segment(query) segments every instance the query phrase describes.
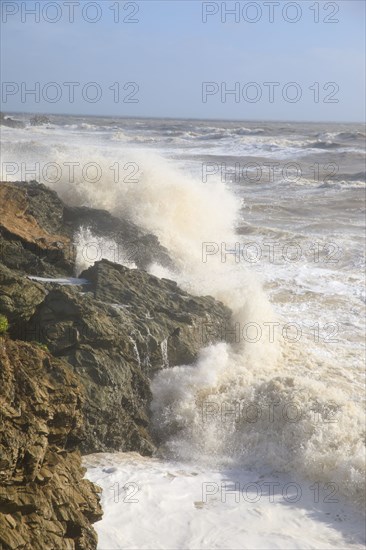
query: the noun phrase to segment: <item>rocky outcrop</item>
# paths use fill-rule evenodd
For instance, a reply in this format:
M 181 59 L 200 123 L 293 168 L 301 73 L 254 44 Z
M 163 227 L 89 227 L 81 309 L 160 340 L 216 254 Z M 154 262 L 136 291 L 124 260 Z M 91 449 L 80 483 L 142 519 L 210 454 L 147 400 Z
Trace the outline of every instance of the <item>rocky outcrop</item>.
M 130 220 L 120 219 L 103 210 L 93 209 L 85 207 L 65 207 L 64 214 L 65 223 L 70 232 L 76 232 L 81 226 L 89 229 L 93 236 L 106 238 L 116 244 L 115 251 L 112 258 L 117 262 L 126 261 L 135 263 L 138 268 L 143 269 L 147 269 L 151 263 L 156 262 L 165 267 L 174 269 L 174 265 L 167 251 L 159 242 L 156 236 L 145 232 Z
M 97 488 L 83 477 L 80 454 L 77 450 L 82 424 L 82 391 L 76 377 L 65 364 L 37 346 L 0 337 L 0 547 L 4 549 L 70 549 L 87 550 L 96 548 L 96 535 L 90 524 L 101 518 Z
M 156 237 L 143 231 L 131 221 L 118 219 L 105 211 L 82 207 L 70 207 L 65 205 L 55 192 L 36 182 L 1 182 L 0 187 L 0 261 L 9 268 L 30 275 L 58 277 L 75 275 L 75 262 L 76 252 L 74 242 L 75 233 L 82 227 L 90 230 L 93 235 L 106 238 L 115 242 L 117 246 L 116 261 L 123 255 L 141 269 L 146 269 L 154 260 L 172 269 L 173 265 L 166 249 L 162 247 Z
M 10 322 L 10 333 L 13 338 L 46 344 L 52 354 L 62 358 L 70 364 L 86 389 L 86 398 L 83 410 L 85 422 L 81 448 L 84 453 L 111 450 L 133 450 L 150 455 L 155 449 L 149 426 L 150 378 L 159 368 L 194 362 L 201 347 L 210 343 L 203 333 L 220 334 L 220 328 L 229 322 L 230 311 L 211 297 L 194 297 L 182 291 L 175 282 L 154 277 L 141 270 L 128 268 L 103 260 L 80 275 L 90 283 L 81 287 L 66 287 L 51 283 L 30 281 L 24 274 L 56 276 L 73 274 L 75 257 L 71 237 L 80 225 L 90 228 L 93 233 L 135 244 L 144 266 L 150 263 L 156 253 L 161 262 L 171 266 L 171 260 L 155 237 L 145 234 L 128 220 L 117 220 L 105 212 L 86 208 L 71 208 L 64 205 L 56 194 L 40 184 L 4 183 L 0 185 L 0 233 L 12 251 L 2 255 L 4 266 L 0 266 L 0 313 L 5 314 Z
M 146 367 L 149 374 L 163 367 L 192 363 L 196 360 L 198 352 L 203 346 L 217 341 L 207 336 L 211 334 L 220 335 L 222 327 L 230 323 L 231 311 L 211 296 L 201 297 L 193 296 L 179 288 L 176 282 L 166 279 L 160 279 L 143 271 L 135 270 L 103 260 L 82 273 L 81 277 L 89 281 L 90 285 L 83 287 L 86 292 L 92 293 L 96 300 L 115 305 L 125 318 L 133 322 L 134 328 L 133 332 L 140 360 Z
M 29 274 L 54 276 L 72 274 L 74 267 L 74 252 L 71 238 L 63 228 L 63 212 L 64 206 L 56 194 L 42 185 L 37 184 L 7 183 L 2 182 L 0 186 L 0 261 L 9 268 Z
M 155 261 L 174 270 L 173 263 L 155 236 L 147 234 L 128 220 L 120 220 L 101 210 L 66 206 L 54 192 L 35 182 L 28 183 L 0 183 L 0 312 L 10 323 L 8 335 L 0 337 L 0 547 L 15 549 L 95 549 L 96 539 L 91 524 L 100 517 L 97 488 L 83 479 L 79 453 L 121 450 L 149 455 L 155 452 L 155 442 L 150 423 L 150 379 L 158 370 L 177 365 L 194 363 L 201 348 L 217 340 L 224 326 L 230 325 L 231 313 L 224 305 L 210 297 L 196 297 L 185 292 L 173 281 L 152 276 L 143 270 Z M 104 259 L 88 269 L 70 286 L 51 278 L 75 276 L 74 234 L 82 227 L 90 230 L 90 234 L 106 238 L 131 253 L 129 259 L 139 268 L 131 269 Z
M 47 295 L 37 307 L 33 316 L 26 322 L 19 323 L 11 329 L 13 336 L 25 340 L 36 340 L 47 345 L 52 354 L 67 361 L 74 369 L 86 390 L 86 400 L 84 406 L 85 430 L 81 448 L 85 453 L 111 450 L 138 451 L 144 454 L 152 454 L 154 446 L 149 424 L 150 378 L 160 368 L 194 362 L 200 349 L 210 341 L 202 341 L 205 325 L 210 327 L 210 334 L 220 334 L 219 328 L 230 321 L 230 310 L 210 297 L 194 297 L 179 289 L 175 282 L 157 278 L 145 272 L 134 270 L 103 260 L 81 274 L 90 283 L 79 288 L 48 284 L 44 285 Z

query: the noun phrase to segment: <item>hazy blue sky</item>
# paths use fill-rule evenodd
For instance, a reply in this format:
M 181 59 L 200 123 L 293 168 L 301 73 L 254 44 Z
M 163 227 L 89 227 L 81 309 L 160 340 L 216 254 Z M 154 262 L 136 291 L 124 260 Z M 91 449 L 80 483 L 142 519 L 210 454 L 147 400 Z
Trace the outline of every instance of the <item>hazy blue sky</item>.
M 194 118 L 363 121 L 365 114 L 365 0 L 349 0 L 334 2 L 308 0 L 267 2 L 263 0 L 255 2 L 202 2 L 198 0 L 179 0 L 123 2 L 104 0 L 98 2 L 74 1 L 74 22 L 69 22 L 70 2 L 39 2 L 40 22 L 35 22 L 35 15 L 25 14 L 25 9 L 37 8 L 37 2 L 9 2 L 2 0 L 2 111 L 13 111 Z M 34 88 L 37 81 L 40 88 L 40 101 L 36 103 L 33 95 L 21 96 L 21 90 Z M 227 21 L 223 22 L 225 5 L 228 10 L 236 7 L 241 11 L 236 16 L 227 14 Z M 74 102 L 70 101 L 70 88 L 65 82 L 81 83 L 74 90 Z M 207 89 L 212 93 L 202 100 L 203 82 L 211 82 Z M 270 86 L 266 82 L 275 82 L 273 102 L 269 101 Z M 235 86 L 239 95 L 220 95 Z M 122 102 L 127 96 L 138 101 L 133 103 Z M 202 22 L 204 13 L 217 12 L 207 16 L 207 23 Z M 117 81 L 120 89 L 119 101 L 115 95 L 117 88 Z M 135 23 L 124 22 L 122 18 L 135 19 Z M 115 23 L 118 4 L 120 21 Z M 100 17 L 96 23 L 85 21 L 85 17 L 90 20 Z M 99 100 L 92 102 L 98 92 L 102 94 Z M 270 10 L 274 12 L 274 21 L 270 22 Z M 301 100 L 289 102 L 301 93 Z M 293 20 L 298 16 L 300 20 L 292 23 L 284 19 Z M 123 86 L 129 82 L 135 82 L 124 90 Z M 337 24 L 323 21 L 338 19 Z M 98 84 L 85 87 L 90 81 Z M 59 101 L 50 102 L 59 94 Z M 44 86 L 53 81 L 58 85 Z M 285 87 L 290 82 L 298 84 Z

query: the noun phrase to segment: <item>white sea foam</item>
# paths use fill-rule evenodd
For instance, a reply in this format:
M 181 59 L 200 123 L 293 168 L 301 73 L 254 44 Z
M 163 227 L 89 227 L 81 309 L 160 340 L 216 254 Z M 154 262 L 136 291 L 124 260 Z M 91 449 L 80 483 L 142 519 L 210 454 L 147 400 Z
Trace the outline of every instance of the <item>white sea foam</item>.
M 364 527 L 362 517 L 348 506 L 340 506 L 331 495 L 332 487 L 325 489 L 284 475 L 274 475 L 238 469 L 210 470 L 196 463 L 166 461 L 142 457 L 134 453 L 90 455 L 84 458 L 88 478 L 102 487 L 103 520 L 94 525 L 98 532 L 100 549 L 117 550 L 143 549 L 148 550 L 182 549 L 187 550 L 207 549 L 246 550 L 343 550 L 347 548 L 358 550 L 363 548 L 362 532 Z

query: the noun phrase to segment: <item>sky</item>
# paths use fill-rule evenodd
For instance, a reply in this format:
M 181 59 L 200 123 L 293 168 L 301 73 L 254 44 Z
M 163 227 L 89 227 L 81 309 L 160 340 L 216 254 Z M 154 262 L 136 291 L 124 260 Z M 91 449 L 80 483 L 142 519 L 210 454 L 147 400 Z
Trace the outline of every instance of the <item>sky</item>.
M 1 109 L 5 112 L 25 112 L 211 119 L 328 121 L 363 122 L 365 117 L 365 0 L 326 1 L 302 0 L 204 2 L 199 0 L 86 1 L 1 1 L 2 14 L 1 27 Z

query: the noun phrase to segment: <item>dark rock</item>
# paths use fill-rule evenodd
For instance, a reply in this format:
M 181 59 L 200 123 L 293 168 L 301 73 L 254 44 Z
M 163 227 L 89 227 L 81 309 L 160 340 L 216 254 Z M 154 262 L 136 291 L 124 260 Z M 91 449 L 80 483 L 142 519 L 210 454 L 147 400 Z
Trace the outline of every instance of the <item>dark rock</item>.
M 84 439 L 81 445 L 82 452 L 91 452 L 115 450 L 138 451 L 143 454 L 151 454 L 155 448 L 149 427 L 150 378 L 157 370 L 170 366 L 195 362 L 199 349 L 211 342 L 203 339 L 205 324 L 211 328 L 210 333 L 220 334 L 219 328 L 230 321 L 230 311 L 211 297 L 194 297 L 181 290 L 173 281 L 159 279 L 139 270 L 134 270 L 103 260 L 81 274 L 91 282 L 81 291 L 74 287 L 66 287 L 50 284 L 44 285 L 48 292 L 43 302 L 39 304 L 33 317 L 26 323 L 19 323 L 13 330 L 13 335 L 24 340 L 37 340 L 47 345 L 54 356 L 61 357 L 72 365 L 86 389 L 84 412 L 86 422 Z
M 156 237 L 143 231 L 130 220 L 116 218 L 107 211 L 82 207 L 71 207 L 65 206 L 64 215 L 65 224 L 70 228 L 71 232 L 75 232 L 82 226 L 88 228 L 94 236 L 107 238 L 116 243 L 115 258 L 116 263 L 134 262 L 139 269 L 147 269 L 154 261 L 165 267 L 174 268 L 173 263 L 169 256 L 168 251 L 161 245 Z
M 115 262 L 132 261 L 141 269 L 146 269 L 153 261 L 172 269 L 174 267 L 166 249 L 162 247 L 156 237 L 143 231 L 132 222 L 116 218 L 107 212 L 84 207 L 79 208 L 66 206 L 55 192 L 36 182 L 0 182 L 0 262 L 10 268 L 26 274 L 52 277 L 63 276 L 71 276 L 75 274 L 75 265 L 76 251 L 74 243 L 74 234 L 82 227 L 90 229 L 93 235 L 110 239 L 117 243 Z
M 128 312 L 128 317 L 134 319 L 137 335 L 141 330 L 141 338 L 137 338 L 136 342 L 140 356 L 150 363 L 153 370 L 160 368 L 162 359 L 172 365 L 188 364 L 196 360 L 199 349 L 217 340 L 217 337 L 210 339 L 205 337 L 207 333 L 219 335 L 223 326 L 229 323 L 231 316 L 231 311 L 221 303 L 209 296 L 203 297 L 193 297 L 179 288 L 176 282 L 166 279 L 160 279 L 143 271 L 128 268 L 103 260 L 79 275 L 92 283 L 85 289 L 89 292 L 93 292 L 95 298 L 104 302 L 124 305 Z M 167 358 L 162 358 L 160 349 L 159 354 L 146 352 L 146 334 L 153 338 L 160 348 L 165 340 L 167 345 Z M 210 327 L 209 331 L 204 329 Z

